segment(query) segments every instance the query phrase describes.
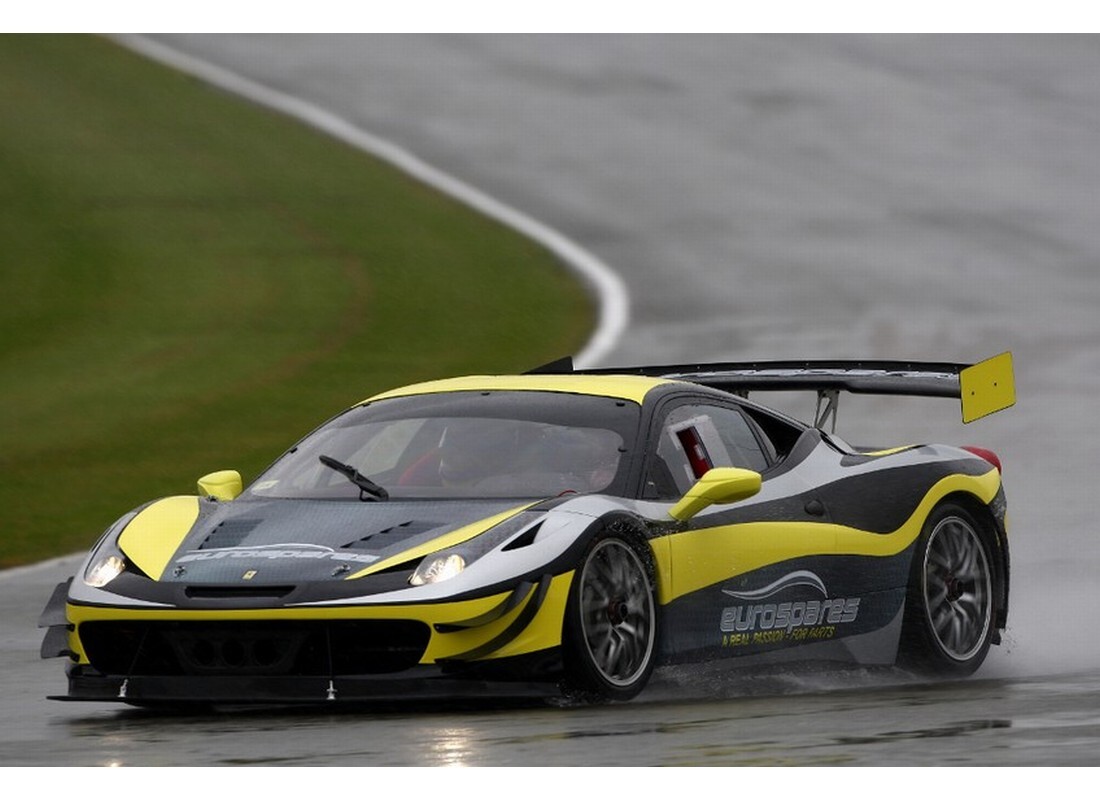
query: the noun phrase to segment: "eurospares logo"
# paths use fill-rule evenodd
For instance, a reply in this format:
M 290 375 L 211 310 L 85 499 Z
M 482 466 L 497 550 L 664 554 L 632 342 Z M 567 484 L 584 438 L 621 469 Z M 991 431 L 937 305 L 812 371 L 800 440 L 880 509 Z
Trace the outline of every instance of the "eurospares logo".
M 859 612 L 860 598 L 830 598 L 821 577 L 810 571 L 800 570 L 788 574 L 761 589 L 742 592 L 723 589 L 723 593 L 746 603 L 723 608 L 719 629 L 725 634 L 772 631 L 790 634 L 801 629 L 813 628 L 817 626 L 834 626 L 854 622 Z M 788 602 L 763 602 L 795 587 L 808 587 L 820 593 L 822 600 L 813 599 Z M 826 636 L 835 635 L 835 629 Z
M 179 564 L 203 561 L 230 559 L 246 559 L 254 561 L 300 560 L 327 560 L 368 564 L 377 561 L 380 557 L 376 555 L 338 551 L 326 546 L 296 543 L 287 543 L 246 547 L 231 547 L 190 551 L 175 560 Z

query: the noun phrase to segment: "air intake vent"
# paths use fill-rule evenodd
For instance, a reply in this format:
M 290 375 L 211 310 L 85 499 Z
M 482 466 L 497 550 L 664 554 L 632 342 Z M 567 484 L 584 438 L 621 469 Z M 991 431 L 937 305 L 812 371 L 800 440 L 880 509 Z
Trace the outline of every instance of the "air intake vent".
M 528 530 L 507 544 L 501 551 L 510 551 L 528 546 L 533 543 L 543 523 L 539 522 Z
M 283 598 L 293 590 L 295 586 L 250 586 L 246 587 L 234 586 L 215 586 L 194 585 L 185 587 L 186 597 L 198 599 L 223 599 L 227 598 L 256 599 L 268 599 L 275 600 Z
M 93 667 L 108 675 L 228 675 L 232 676 L 273 675 L 299 676 L 334 675 L 364 675 L 397 672 L 417 666 L 427 646 L 431 631 L 423 623 L 407 620 L 243 621 L 208 622 L 91 622 L 80 624 L 79 633 Z

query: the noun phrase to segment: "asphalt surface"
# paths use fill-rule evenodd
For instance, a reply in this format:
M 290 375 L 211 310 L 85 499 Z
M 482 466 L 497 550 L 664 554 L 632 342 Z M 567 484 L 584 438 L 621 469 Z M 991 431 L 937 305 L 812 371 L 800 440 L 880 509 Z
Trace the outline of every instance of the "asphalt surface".
M 98 705 L 49 703 L 42 696 L 64 690 L 59 662 L 38 662 L 34 620 L 65 563 L 0 575 L 3 711 L 11 723 L 0 732 L 1 764 L 562 764 L 1097 764 L 1100 745 L 1099 546 L 1090 498 L 1098 443 L 1093 419 L 1100 377 L 1100 214 L 1100 40 L 1096 37 L 739 36 L 735 37 L 253 36 L 161 36 L 160 41 L 333 112 L 562 232 L 618 272 L 630 295 L 627 331 L 601 359 L 605 365 L 735 359 L 854 357 L 972 361 L 1010 349 L 1016 358 L 1017 407 L 962 429 L 952 402 L 842 400 L 838 431 L 852 442 L 883 445 L 932 440 L 988 446 L 1005 460 L 1013 553 L 1013 602 L 1006 640 L 971 681 L 923 687 L 897 675 L 784 675 L 767 678 L 666 674 L 635 703 L 602 708 L 481 707 L 372 709 L 355 714 L 245 714 L 164 718 Z

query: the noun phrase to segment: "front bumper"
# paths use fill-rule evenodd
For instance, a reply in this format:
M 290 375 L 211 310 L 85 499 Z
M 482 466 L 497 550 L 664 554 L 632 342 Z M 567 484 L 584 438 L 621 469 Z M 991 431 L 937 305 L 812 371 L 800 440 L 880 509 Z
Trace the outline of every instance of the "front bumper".
M 373 700 L 406 695 L 411 697 L 483 694 L 506 696 L 554 693 L 561 671 L 560 649 L 564 611 L 572 573 L 522 583 L 495 595 L 452 602 L 342 606 L 328 604 L 308 607 L 207 609 L 90 606 L 71 602 L 65 583 L 57 588 L 39 623 L 48 629 L 42 645 L 42 657 L 68 656 L 68 694 L 60 699 L 157 703 L 182 702 L 223 703 L 313 703 L 340 700 Z

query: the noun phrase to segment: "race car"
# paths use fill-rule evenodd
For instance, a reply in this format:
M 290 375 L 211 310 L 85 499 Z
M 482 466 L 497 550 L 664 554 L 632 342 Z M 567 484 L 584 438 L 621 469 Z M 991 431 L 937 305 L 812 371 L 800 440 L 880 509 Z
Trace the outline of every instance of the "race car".
M 834 433 L 840 392 L 957 397 L 967 422 L 1015 403 L 1010 353 L 977 364 L 831 361 L 732 363 L 577 371 L 568 358 L 524 374 L 452 378 L 393 389 L 347 409 L 296 443 L 245 489 L 237 471 L 214 472 L 198 480 L 198 495 L 158 499 L 123 515 L 105 531 L 73 578 L 57 587 L 42 616 L 42 656 L 67 658 L 68 700 L 116 701 L 137 705 L 350 702 L 399 697 L 542 694 L 601 701 L 630 699 L 642 691 L 657 666 L 721 660 L 730 670 L 790 661 L 891 665 L 933 674 L 964 676 L 977 669 L 1007 623 L 1009 554 L 1000 461 L 987 449 L 931 444 L 869 449 L 850 446 Z M 819 409 L 811 425 L 750 398 L 769 389 L 816 392 Z

